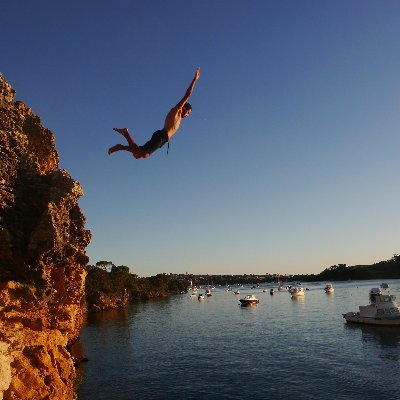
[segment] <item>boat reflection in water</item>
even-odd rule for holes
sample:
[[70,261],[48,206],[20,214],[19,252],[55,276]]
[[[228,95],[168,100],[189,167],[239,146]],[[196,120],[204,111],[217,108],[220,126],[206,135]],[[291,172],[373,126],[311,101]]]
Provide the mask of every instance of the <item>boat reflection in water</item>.
[[361,332],[361,340],[370,346],[373,345],[378,351],[378,357],[383,360],[400,361],[400,327],[392,326],[362,325],[363,324],[345,324],[344,326],[347,331]]

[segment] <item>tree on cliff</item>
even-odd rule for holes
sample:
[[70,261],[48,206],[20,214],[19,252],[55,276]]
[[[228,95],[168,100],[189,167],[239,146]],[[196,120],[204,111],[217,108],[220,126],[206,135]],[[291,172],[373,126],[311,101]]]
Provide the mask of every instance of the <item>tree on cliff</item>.
[[[186,289],[187,285],[186,281],[173,279],[169,276],[165,274],[159,274],[155,276],[146,278],[140,278],[135,274],[130,273],[129,267],[125,266],[116,266],[110,262],[102,261],[92,265],[87,265],[86,292],[88,298],[94,293],[99,292],[110,294],[120,292],[126,290],[131,294],[133,298],[144,298],[167,295],[169,293],[179,293]],[[103,266],[107,266],[112,265],[110,273]]]
[[99,291],[106,293],[112,291],[112,286],[109,277],[109,273],[105,270],[101,268],[94,266],[90,265],[87,267],[88,273],[86,280],[86,293],[91,293]]
[[115,265],[110,261],[100,261],[96,263],[96,265],[97,267],[102,269],[108,272],[110,272]]

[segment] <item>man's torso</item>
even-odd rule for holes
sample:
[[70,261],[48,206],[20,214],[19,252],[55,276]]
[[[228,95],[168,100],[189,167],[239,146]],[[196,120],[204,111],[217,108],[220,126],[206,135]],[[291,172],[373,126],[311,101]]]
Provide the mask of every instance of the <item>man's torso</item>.
[[174,108],[169,111],[169,112],[166,117],[163,130],[168,134],[169,139],[170,138],[176,133],[176,132],[179,128],[181,122],[182,116],[181,118],[182,109],[177,110]]

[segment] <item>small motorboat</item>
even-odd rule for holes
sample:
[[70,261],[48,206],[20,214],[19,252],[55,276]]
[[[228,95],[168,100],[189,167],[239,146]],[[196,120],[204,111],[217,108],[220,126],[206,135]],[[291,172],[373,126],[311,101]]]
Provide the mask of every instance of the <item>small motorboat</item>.
[[270,291],[270,295],[273,295],[274,293],[274,288],[271,288]]
[[242,306],[245,306],[257,304],[259,303],[259,299],[256,298],[254,294],[249,294],[251,295],[246,295],[243,299],[239,299],[240,302]]
[[208,288],[205,293],[207,297],[208,295],[208,297],[212,296],[212,294],[210,290]]
[[203,293],[201,293],[198,295],[198,300],[200,301],[205,299],[203,298],[205,298]]
[[326,284],[325,289],[324,289],[326,294],[330,294],[334,293],[334,289],[332,283],[331,284],[330,282]]
[[400,326],[400,312],[399,305],[396,301],[396,296],[392,295],[375,295],[371,300],[371,304],[364,306],[359,306],[359,312],[349,312],[345,314],[342,314],[344,319],[348,322],[365,324],[382,325]]
[[388,284],[384,282],[384,284],[383,282],[380,286],[380,288],[387,290],[389,289],[389,285]]
[[240,293],[240,291],[238,290],[234,292],[235,295],[239,295]]
[[297,297],[304,296],[305,292],[303,287],[301,286],[292,286],[289,290],[290,293],[292,297]]
[[263,289],[263,292],[267,292],[268,290],[267,289]]

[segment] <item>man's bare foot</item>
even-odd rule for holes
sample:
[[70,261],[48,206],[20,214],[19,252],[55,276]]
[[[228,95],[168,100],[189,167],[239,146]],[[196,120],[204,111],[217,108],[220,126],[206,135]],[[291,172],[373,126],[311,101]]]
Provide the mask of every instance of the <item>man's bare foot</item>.
[[130,147],[131,146],[133,148],[138,145],[136,143],[130,135],[128,129],[126,128],[113,128],[113,130],[122,135],[127,141]]
[[129,132],[127,128],[113,128],[113,130],[119,133],[124,136],[127,134],[129,134]]
[[126,148],[127,147],[120,144],[118,144],[114,146],[110,148],[109,147],[108,154],[111,155],[115,152],[122,150],[125,150]]

